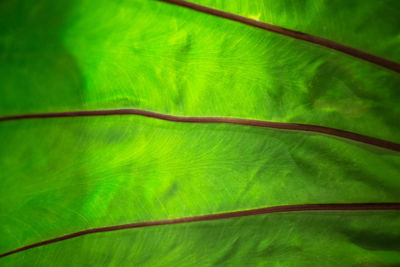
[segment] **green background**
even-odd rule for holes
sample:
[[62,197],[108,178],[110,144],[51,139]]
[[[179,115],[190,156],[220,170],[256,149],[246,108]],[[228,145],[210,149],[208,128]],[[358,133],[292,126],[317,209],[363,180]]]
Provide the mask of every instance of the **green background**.
[[[0,3],[0,116],[30,113],[104,109],[137,108],[175,115],[241,117],[283,122],[308,123],[351,131],[400,143],[400,76],[396,73],[326,48],[168,4],[147,0],[118,1],[114,0],[56,1],[40,0],[36,2],[5,0]],[[227,125],[186,124],[132,116],[44,119],[0,122],[0,253],[33,243],[89,228],[135,222],[192,216],[287,204],[364,202],[400,202],[399,153],[319,134]],[[156,227],[90,235],[30,250],[0,259],[0,265],[13,266],[128,265],[149,266],[229,265],[238,266],[364,266],[395,265],[400,263],[399,213],[389,212],[308,212],[264,215],[218,221]],[[400,1],[387,1],[242,1],[196,1],[202,4],[326,38],[396,61],[400,58],[399,20],[397,14]]]

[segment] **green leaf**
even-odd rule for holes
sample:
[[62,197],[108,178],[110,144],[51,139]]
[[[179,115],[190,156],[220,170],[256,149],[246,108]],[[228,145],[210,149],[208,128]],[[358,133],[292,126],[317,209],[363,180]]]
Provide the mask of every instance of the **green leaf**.
[[[163,2],[136,0],[125,1],[109,0],[57,1],[39,0],[34,3],[6,0],[0,2],[0,117],[25,114],[135,108],[173,115],[247,118],[279,122],[311,124],[339,129],[400,143],[400,77],[398,73],[334,50],[232,21]],[[133,115],[113,116],[49,118],[0,121],[0,254],[32,244],[88,229],[125,224],[205,215],[284,205],[334,203],[400,202],[400,158],[398,152],[320,133],[281,130],[239,125],[170,122]],[[113,266],[247,266],[342,266],[395,265],[400,263],[399,211],[309,211],[267,214],[221,220],[158,226],[86,235],[30,249],[0,258],[0,265],[11,266]],[[329,39],[395,61],[400,59],[398,1],[254,1],[202,1],[198,3],[280,26]]]

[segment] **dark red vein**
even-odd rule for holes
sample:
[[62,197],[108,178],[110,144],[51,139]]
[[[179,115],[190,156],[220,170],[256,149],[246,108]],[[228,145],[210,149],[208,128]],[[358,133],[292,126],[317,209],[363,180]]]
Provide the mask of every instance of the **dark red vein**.
[[239,211],[205,215],[190,217],[144,222],[134,223],[89,229],[81,231],[55,238],[36,243],[26,246],[1,254],[0,253],[0,258],[20,252],[42,246],[70,239],[85,235],[97,233],[144,227],[166,225],[196,222],[217,220],[248,216],[272,213],[289,212],[320,211],[352,211],[356,210],[360,211],[377,210],[400,210],[400,203],[341,203],[339,204],[313,204],[291,205],[278,206],[255,209]]
[[176,116],[135,109],[119,109],[117,110],[106,110],[84,111],[61,112],[51,113],[28,114],[11,116],[4,117],[0,117],[0,122],[3,121],[27,119],[39,119],[65,117],[103,116],[116,115],[137,115],[159,119],[169,121],[189,123],[214,123],[235,124],[249,126],[272,128],[288,130],[315,132],[343,138],[395,151],[400,151],[400,144],[355,133],[337,129],[314,125],[263,121],[262,120],[222,117],[194,117]]
[[352,56],[400,73],[400,64],[384,58],[338,43],[327,39],[296,31],[259,21],[248,18],[227,12],[211,8],[182,0],[157,0],[160,1],[180,6],[211,15],[231,20],[251,26],[259,28],[276,33],[290,37],[333,49]]

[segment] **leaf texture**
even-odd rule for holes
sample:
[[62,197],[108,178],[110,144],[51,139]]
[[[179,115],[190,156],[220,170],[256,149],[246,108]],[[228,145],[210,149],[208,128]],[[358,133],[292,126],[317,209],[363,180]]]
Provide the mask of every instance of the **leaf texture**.
[[[378,138],[396,143],[400,143],[400,77],[397,73],[331,49],[175,5],[151,0],[111,1],[107,0],[59,1],[39,0],[33,4],[21,1],[5,0],[0,3],[0,117],[25,114],[133,108],[179,116],[233,117],[324,126]],[[0,121],[0,255],[27,245],[88,229],[139,222],[147,222],[276,206],[327,203],[400,203],[400,158],[398,152],[319,133],[281,130],[239,125],[172,122],[132,115],[116,116],[43,118]],[[34,248],[0,258],[0,266],[350,266],[394,266],[400,264],[399,210],[371,211],[365,210],[339,211],[325,210],[265,214],[229,219],[158,226],[92,234]],[[396,13],[397,1],[260,1],[236,1],[199,0],[194,2],[254,19],[329,39],[399,63],[399,20]]]

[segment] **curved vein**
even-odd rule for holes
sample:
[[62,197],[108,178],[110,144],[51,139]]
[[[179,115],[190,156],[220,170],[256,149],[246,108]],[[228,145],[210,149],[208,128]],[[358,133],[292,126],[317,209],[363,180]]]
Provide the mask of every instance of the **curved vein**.
[[28,114],[0,117],[0,122],[4,121],[28,119],[43,119],[48,118],[71,117],[99,116],[122,115],[136,115],[154,118],[168,121],[190,123],[212,123],[233,124],[258,127],[273,128],[277,129],[315,132],[347,139],[387,149],[400,152],[400,144],[348,131],[315,125],[277,122],[239,118],[223,117],[192,117],[168,115],[144,110],[134,109],[118,109],[116,110],[104,110],[82,111],[61,112]]
[[400,210],[400,203],[346,203],[334,204],[328,203],[330,204],[311,204],[289,205],[277,206],[246,210],[239,211],[205,215],[172,219],[142,222],[119,225],[96,228],[88,229],[59,237],[43,241],[26,246],[1,254],[0,257],[5,257],[20,252],[42,246],[90,234],[128,229],[145,227],[166,225],[186,223],[217,220],[272,213],[291,212],[318,211],[356,211],[385,210]]
[[327,39],[301,32],[292,30],[252,19],[231,13],[200,5],[190,2],[182,0],[158,0],[158,1],[180,6],[211,15],[227,19],[272,32],[290,37],[312,43],[332,49],[372,63],[391,70],[400,73],[400,64],[396,62],[353,48]]

